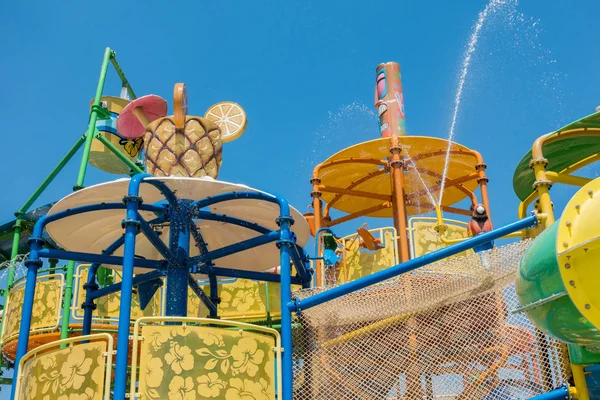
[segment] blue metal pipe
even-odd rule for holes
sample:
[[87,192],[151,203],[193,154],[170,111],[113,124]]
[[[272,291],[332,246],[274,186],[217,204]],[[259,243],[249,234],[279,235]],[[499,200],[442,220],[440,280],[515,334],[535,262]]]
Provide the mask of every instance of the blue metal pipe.
[[191,267],[217,259],[252,248],[260,246],[278,240],[280,236],[279,231],[274,231],[263,235],[217,249],[201,255],[190,258],[188,264]]
[[253,230],[260,233],[267,233],[271,231],[271,230],[260,225],[256,223],[251,222],[241,219],[229,216],[222,214],[215,214],[208,211],[204,211],[197,210],[195,213],[194,218],[203,220],[207,220],[224,222],[242,227]]
[[[122,282],[118,282],[105,287],[95,290],[90,296],[92,300],[94,300],[122,290]],[[164,272],[160,270],[156,270],[140,275],[136,275],[132,280],[132,286],[136,286],[140,284],[163,276]]]
[[[73,208],[58,212],[54,214],[42,216],[36,223],[36,227],[38,224],[43,229],[48,224],[55,221],[72,216],[90,212],[108,210],[125,210],[126,206],[122,203],[113,202],[111,203],[106,203],[92,204]],[[140,211],[146,211],[153,212],[158,214],[166,212],[166,206],[159,204],[155,205],[145,205],[141,204],[139,208]]]
[[136,175],[130,181],[128,195],[124,200],[127,208],[126,219],[122,222],[125,227],[124,254],[122,258],[122,271],[120,307],[119,314],[117,346],[115,375],[114,384],[114,400],[125,400],[128,360],[131,311],[133,280],[135,256],[136,236],[138,230],[139,224],[137,220],[139,207],[142,201],[138,197],[140,181],[145,177],[142,175]]
[[149,178],[153,176],[150,174],[144,173],[140,173],[142,174],[137,174],[133,176],[130,180],[128,190],[128,195],[133,196],[138,196],[139,194],[140,185],[145,178]]
[[206,254],[208,251],[208,247],[199,229],[195,223],[194,220],[191,220],[189,225],[190,229],[190,232],[201,255],[202,254]]
[[21,317],[18,340],[13,377],[14,377],[12,385],[11,400],[15,398],[16,383],[19,372],[19,364],[21,359],[27,352],[29,340],[29,335],[33,309],[37,275],[38,270],[43,264],[38,255],[39,251],[45,242],[40,236],[33,236],[29,239],[30,243],[30,252],[29,259],[24,263],[27,267],[27,276],[25,285],[24,298]]
[[288,209],[288,216],[289,214],[289,205],[286,199],[280,196],[261,192],[231,192],[220,194],[192,203],[193,210],[194,213],[205,207],[222,202],[240,199],[250,199],[268,201],[279,205],[281,209]]
[[141,231],[148,240],[163,257],[164,257],[167,262],[172,263],[176,262],[174,254],[170,250],[164,243],[161,239],[153,230],[149,223],[143,219],[139,213],[137,217],[140,224]]
[[[93,295],[93,292],[98,289],[96,281],[96,275],[101,263],[92,263],[88,270],[88,278],[86,284],[86,298],[84,303],[82,306],[84,309],[84,313],[82,331],[82,335],[89,335],[91,332],[91,328],[93,313],[95,307]],[[122,235],[104,250],[101,254],[110,255],[123,245],[125,236]]]
[[[173,192],[165,183],[158,180],[144,180],[143,183],[149,184],[157,188],[169,203],[173,206],[175,206],[177,202],[177,198]],[[140,174],[143,175],[142,180],[147,177],[153,176],[148,174]]]
[[560,388],[559,388],[547,393],[532,397],[529,399],[542,400],[569,400],[570,398],[568,387],[564,386]]
[[[39,251],[39,256],[43,258],[55,258],[61,260],[67,260],[114,265],[122,265],[124,261],[124,257],[98,254],[75,252],[51,249],[43,249]],[[165,264],[163,260],[149,260],[141,258],[134,258],[134,266],[143,268],[156,269],[162,268]]]
[[281,316],[281,334],[283,351],[282,360],[282,390],[283,400],[292,400],[293,390],[293,380],[292,371],[293,365],[292,354],[293,350],[292,345],[292,324],[291,311],[286,307],[286,303],[291,300],[291,271],[290,248],[294,244],[290,230],[289,231],[290,221],[285,217],[280,217],[280,239],[278,243],[280,247],[280,266],[281,282],[280,286]]
[[218,311],[217,309],[217,305],[212,302],[208,297],[204,291],[198,284],[196,280],[190,275],[188,275],[188,282],[189,286],[205,305],[209,310],[209,316],[217,315]]
[[191,218],[187,211],[189,207],[185,200],[179,200],[176,207],[171,210],[171,227],[170,234],[171,252],[175,254],[175,260],[168,263],[167,270],[166,305],[166,316],[172,316],[187,317],[188,284],[188,280],[189,270],[186,264],[187,259],[189,255],[190,233],[189,222]]
[[[218,304],[220,300],[218,290],[218,286],[217,277],[215,274],[213,268],[213,272],[208,275],[209,281],[209,287],[210,299],[213,304]],[[211,310],[210,317],[213,318],[218,318],[218,308],[215,308],[215,311]]]
[[308,288],[312,279],[311,272],[308,267],[307,263],[305,263],[305,259],[303,250],[299,246],[295,245],[290,250],[291,258],[302,283],[304,288]]
[[286,304],[289,310],[297,312],[308,309],[323,303],[340,297],[352,292],[357,291],[410,271],[451,256],[499,238],[513,232],[529,227],[537,225],[538,220],[536,216],[531,216],[494,230],[465,240],[456,244],[438,250],[367,276],[344,284],[313,296]]

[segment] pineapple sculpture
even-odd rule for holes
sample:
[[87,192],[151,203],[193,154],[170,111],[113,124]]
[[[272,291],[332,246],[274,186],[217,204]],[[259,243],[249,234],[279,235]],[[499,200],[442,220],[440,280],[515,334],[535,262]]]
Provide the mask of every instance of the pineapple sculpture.
[[185,84],[177,83],[174,90],[174,111],[172,116],[165,116],[153,119],[144,117],[150,113],[150,109],[131,109],[140,124],[144,126],[143,139],[145,150],[145,158],[146,171],[155,176],[203,177],[208,176],[216,179],[222,162],[222,151],[223,143],[237,139],[244,132],[247,122],[245,112],[238,104],[231,102],[218,103],[209,108],[204,117],[191,116],[187,115],[187,96]]

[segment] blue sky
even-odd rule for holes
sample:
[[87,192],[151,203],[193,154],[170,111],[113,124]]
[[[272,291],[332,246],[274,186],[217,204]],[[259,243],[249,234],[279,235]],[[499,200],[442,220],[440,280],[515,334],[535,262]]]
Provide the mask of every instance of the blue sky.
[[[485,1],[451,2],[398,1],[390,4],[341,1],[305,1],[210,2],[205,8],[199,1],[168,7],[157,1],[134,4],[130,2],[4,2],[0,7],[3,18],[0,31],[4,40],[4,55],[0,59],[0,108],[3,118],[2,151],[5,194],[0,201],[0,221],[6,221],[20,207],[86,127],[89,100],[93,98],[104,47],[111,46],[138,96],[153,93],[165,97],[171,105],[173,83],[186,82],[191,114],[202,115],[211,104],[227,99],[240,103],[248,113],[249,126],[242,139],[226,144],[220,178],[283,194],[303,212],[310,201],[308,180],[313,165],[346,146],[379,136],[371,109],[375,67],[381,62],[393,60],[401,63],[409,134],[447,137],[460,66],[468,38],[478,14],[485,6]],[[489,165],[490,189],[496,226],[515,219],[518,202],[512,190],[512,170],[536,137],[593,111],[600,102],[596,95],[600,81],[594,17],[600,6],[596,1],[580,1],[576,4],[556,1],[524,0],[517,6],[491,16],[485,25],[469,72],[455,138],[460,143],[479,150]],[[37,204],[43,204],[68,194],[75,181],[79,161],[71,162]],[[116,178],[90,166],[86,185]],[[104,93],[118,95],[120,86],[112,72]]]
[[[3,53],[0,59],[0,113],[2,120],[3,195],[0,199],[0,222],[7,222],[86,128],[89,100],[93,98],[104,47],[111,46],[138,96],[153,93],[168,99],[170,111],[173,83],[185,82],[188,87],[190,114],[203,115],[208,106],[223,100],[237,101],[245,108],[249,121],[247,131],[240,140],[226,144],[220,178],[283,194],[303,212],[310,201],[308,181],[313,165],[344,147],[379,136],[372,106],[376,65],[384,61],[399,61],[402,69],[408,134],[447,137],[461,62],[470,31],[486,1],[419,1],[373,2],[305,0],[301,1],[255,1],[175,2],[150,1],[60,2],[4,1],[0,6]],[[594,111],[600,100],[597,94],[600,84],[597,21],[600,5],[597,1],[522,0],[517,6],[491,16],[484,28],[468,75],[455,140],[482,153],[489,167],[491,202],[496,226],[516,219],[518,201],[512,190],[512,172],[535,138]],[[79,159],[71,163],[36,204],[40,205],[67,196],[75,182]],[[86,185],[117,178],[89,167]],[[104,93],[118,96],[119,88],[115,73],[111,73]],[[555,201],[560,208],[572,191],[555,188]],[[586,172],[595,175],[595,167]]]

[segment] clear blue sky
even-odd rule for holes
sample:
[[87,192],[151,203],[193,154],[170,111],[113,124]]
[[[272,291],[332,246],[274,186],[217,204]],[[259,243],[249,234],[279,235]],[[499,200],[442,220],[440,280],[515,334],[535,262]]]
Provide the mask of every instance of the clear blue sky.
[[[187,83],[191,114],[202,115],[212,103],[228,99],[242,104],[249,117],[248,129],[242,138],[225,146],[221,178],[284,194],[303,212],[310,200],[308,180],[313,165],[343,147],[378,136],[372,105],[375,66],[381,62],[395,60],[402,66],[408,133],[447,137],[462,56],[474,22],[485,1],[442,2],[398,1],[385,3],[301,1],[265,1],[189,2],[167,7],[164,2],[3,2],[0,6],[3,55],[0,59],[0,112],[2,116],[2,152],[5,194],[0,201],[0,221],[7,221],[86,128],[89,99],[93,98],[104,47],[111,46],[138,96],[155,92],[171,102],[173,83]],[[455,140],[480,151],[489,165],[490,188],[496,225],[514,220],[518,202],[512,190],[512,169],[537,136],[593,111],[599,103],[600,65],[594,16],[600,11],[600,3],[591,0],[574,2],[523,0],[512,13],[493,16],[484,28],[467,82]],[[71,163],[37,204],[43,204],[68,194],[75,181],[78,162]],[[90,166],[86,185],[115,178]],[[120,89],[113,72],[104,93],[118,95]]]
[[[212,103],[230,99],[242,104],[249,116],[248,130],[240,140],[225,145],[221,178],[285,195],[303,212],[310,201],[308,180],[314,164],[346,146],[379,136],[372,112],[375,67],[382,61],[399,61],[402,68],[408,132],[414,134],[447,137],[460,65],[470,32],[486,1],[415,1],[375,2],[303,0],[297,1],[250,1],[127,2],[7,1],[0,3],[2,50],[0,61],[0,109],[2,133],[3,195],[0,199],[0,222],[8,221],[87,126],[88,102],[93,97],[104,47],[112,46],[137,95],[159,94],[171,102],[173,83],[187,83],[191,114],[202,115]],[[468,78],[455,140],[482,153],[489,166],[492,206],[496,225],[515,220],[518,201],[512,190],[512,171],[536,137],[591,112],[600,104],[600,57],[596,24],[600,9],[599,1],[523,0],[512,12],[493,16],[484,28]],[[78,162],[72,162],[37,203],[44,204],[68,194],[75,182]],[[86,185],[116,178],[90,167]],[[105,93],[119,95],[115,73],[110,76]],[[560,206],[568,197],[568,191],[556,190],[555,201]]]

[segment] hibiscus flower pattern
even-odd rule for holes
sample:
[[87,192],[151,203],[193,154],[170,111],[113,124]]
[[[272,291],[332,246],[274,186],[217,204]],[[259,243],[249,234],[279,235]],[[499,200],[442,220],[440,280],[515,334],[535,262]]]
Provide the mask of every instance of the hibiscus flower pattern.
[[[58,324],[60,304],[62,300],[62,279],[44,279],[37,280],[32,313],[31,331],[40,331],[55,328]],[[5,312],[4,323],[3,341],[9,340],[17,335],[19,329],[24,298],[24,289],[25,283],[24,281],[17,284],[10,292],[7,305]]]
[[[100,298],[95,301],[97,308],[93,312],[94,318],[99,318],[117,320],[119,316],[120,306],[120,292],[116,292]],[[159,316],[161,309],[161,292],[159,289],[144,310],[141,310],[137,293],[132,297],[131,316],[132,321],[145,316]],[[76,292],[77,304],[85,303],[86,291],[82,286],[87,282],[88,276],[88,265],[80,265],[76,271],[77,281]],[[78,319],[83,319],[84,310],[79,306],[75,311],[75,317]],[[113,270],[112,282],[117,283],[121,281],[119,272]]]
[[44,400],[48,399],[65,400],[102,400],[104,395],[105,371],[105,356],[107,348],[107,343],[103,341],[97,341],[92,343],[78,344],[62,349],[51,350],[27,359],[23,365],[23,379],[19,381],[18,398],[25,400]]
[[273,336],[251,332],[247,332],[214,327],[187,325],[176,326],[170,325],[160,326],[146,325],[141,328],[141,337],[145,338],[141,343],[139,389],[141,398],[189,400],[200,399],[275,400],[275,372],[274,368],[275,358],[273,350],[275,343]]
[[[229,283],[221,283],[219,286],[219,292],[220,302],[218,306],[219,316],[225,319],[234,319],[242,317],[246,319],[264,319],[267,315],[267,304],[269,304],[269,312],[272,317],[280,316],[279,283],[269,282],[262,282],[245,279],[237,279],[233,282]],[[188,317],[198,317],[203,318],[209,316],[209,310],[194,292],[190,290],[188,298]],[[207,295],[209,294],[209,287],[200,285]],[[298,290],[302,287],[298,285],[293,285],[293,290]]]
[[[437,223],[433,222],[414,222],[415,238],[415,256],[417,257],[437,250],[445,246],[441,241],[439,235],[434,228]],[[446,223],[447,229],[445,237],[449,239],[459,239],[469,237],[465,226],[456,225],[451,223]],[[466,255],[462,253],[456,256]]]

